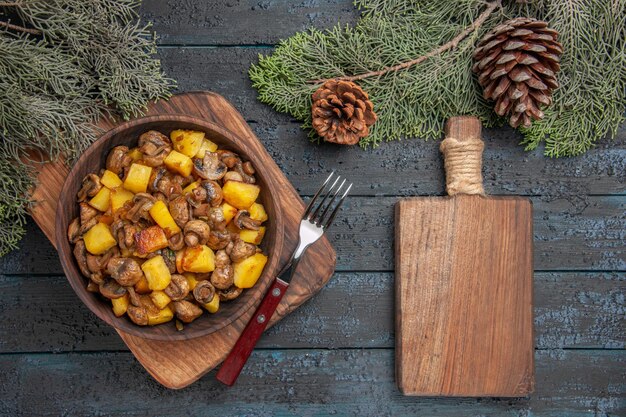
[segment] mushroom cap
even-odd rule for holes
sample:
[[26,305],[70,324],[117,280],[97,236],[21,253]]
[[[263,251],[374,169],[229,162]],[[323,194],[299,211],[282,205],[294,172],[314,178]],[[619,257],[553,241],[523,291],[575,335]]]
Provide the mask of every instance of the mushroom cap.
[[233,262],[240,262],[256,253],[256,246],[245,242],[239,239],[235,241],[230,254],[230,257]]
[[172,274],[170,284],[165,288],[164,292],[174,301],[178,301],[184,299],[188,295],[190,290],[189,285],[187,280],[184,276],[177,274]]
[[209,225],[205,221],[199,220],[191,220],[185,225],[184,230],[184,237],[185,242],[188,246],[193,247],[198,245],[205,244],[208,240],[210,236],[211,230]]
[[227,289],[223,290],[219,290],[218,293],[221,302],[222,301],[228,301],[232,300],[236,298],[241,294],[242,290],[242,289],[233,285]]
[[211,301],[215,295],[215,289],[211,282],[205,280],[197,283],[193,291],[193,295],[195,299],[198,303],[205,304],[211,302]]
[[106,169],[118,175],[132,162],[132,158],[128,155],[129,148],[125,146],[122,145],[112,148],[107,157],[106,164]]
[[172,306],[178,319],[185,323],[190,323],[202,314],[202,310],[196,305],[190,302],[185,300],[179,301],[173,301]]
[[79,217],[75,217],[69,225],[68,228],[68,240],[72,243],[76,243],[77,241],[80,237],[80,222]]
[[216,153],[207,151],[203,159],[194,159],[194,164],[193,171],[196,176],[206,180],[218,180],[224,177],[228,169],[226,165],[221,161],[219,155]]
[[91,273],[90,269],[88,268],[86,255],[87,255],[86,247],[84,241],[81,239],[76,242],[73,250],[73,254],[76,260],[80,270],[82,274],[86,277],[90,277]]
[[111,279],[106,279],[103,283],[99,285],[99,289],[101,294],[105,297],[111,299],[115,299],[123,297],[127,293],[126,289],[118,284],[115,280]]
[[233,266],[229,264],[221,268],[217,268],[212,272],[210,280],[214,287],[218,289],[225,290],[229,288],[233,285],[234,281],[234,271]]
[[201,187],[205,189],[207,194],[206,201],[213,207],[219,207],[223,200],[223,192],[221,187],[216,181],[208,180],[201,182]]
[[148,311],[143,307],[130,304],[127,309],[127,313],[129,317],[135,324],[139,325],[144,326],[148,324]]
[[77,198],[79,202],[85,201],[88,197],[92,197],[96,195],[100,190],[102,188],[102,184],[100,182],[100,178],[95,174],[92,173],[85,176],[83,180],[81,188],[77,194]]
[[240,229],[259,230],[261,222],[258,221],[251,218],[249,211],[245,210],[239,210],[235,216],[233,220],[235,225]]
[[143,273],[139,264],[137,261],[131,258],[115,257],[109,260],[106,267],[108,272],[114,280],[115,279],[121,286],[132,286],[139,282],[143,276]]
[[183,195],[179,195],[179,196],[171,200],[168,205],[169,211],[174,220],[179,227],[184,228],[187,223],[190,219],[190,212],[187,197]]

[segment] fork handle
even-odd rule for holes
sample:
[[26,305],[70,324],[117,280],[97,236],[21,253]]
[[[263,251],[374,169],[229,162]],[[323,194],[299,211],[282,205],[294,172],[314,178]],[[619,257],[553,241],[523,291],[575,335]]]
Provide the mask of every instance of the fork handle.
[[219,381],[229,386],[234,384],[257,342],[266,328],[268,323],[288,288],[289,284],[279,278],[276,278],[264,297],[258,308],[248,323],[231,351],[222,365],[216,376]]

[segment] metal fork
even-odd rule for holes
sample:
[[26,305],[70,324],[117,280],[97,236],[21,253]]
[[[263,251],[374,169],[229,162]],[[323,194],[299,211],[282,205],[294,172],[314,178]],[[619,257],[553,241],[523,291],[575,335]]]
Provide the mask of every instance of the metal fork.
[[346,183],[345,179],[336,187],[342,177],[338,176],[332,181],[335,172],[332,172],[308,204],[300,223],[298,245],[288,261],[278,274],[254,314],[215,377],[221,382],[232,387],[253,349],[266,327],[287,289],[307,248],[319,239],[333,222],[352,186],[350,183],[341,196],[341,191]]

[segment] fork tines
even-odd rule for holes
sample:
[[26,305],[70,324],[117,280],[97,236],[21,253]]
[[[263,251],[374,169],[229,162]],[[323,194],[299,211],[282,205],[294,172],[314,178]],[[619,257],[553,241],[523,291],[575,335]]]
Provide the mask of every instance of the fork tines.
[[[331,185],[331,180],[334,176],[334,170],[328,177],[309,203],[305,212],[303,218],[324,229],[331,225],[343,202],[352,187],[352,183],[349,184],[339,199],[338,197],[347,180],[343,179],[337,188],[335,188],[342,176],[337,176]],[[317,204],[322,195],[321,201]],[[330,209],[334,206],[331,212]]]

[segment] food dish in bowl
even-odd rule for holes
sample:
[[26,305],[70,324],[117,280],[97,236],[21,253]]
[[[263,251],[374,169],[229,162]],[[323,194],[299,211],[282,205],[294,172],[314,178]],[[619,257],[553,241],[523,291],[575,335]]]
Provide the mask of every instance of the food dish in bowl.
[[[224,327],[242,314],[259,300],[267,287],[276,268],[278,260],[271,256],[278,241],[282,242],[282,224],[279,205],[275,204],[274,197],[280,194],[270,179],[264,176],[262,164],[257,163],[261,158],[253,153],[244,141],[220,127],[208,122],[184,116],[173,115],[147,117],[124,124],[106,134],[86,151],[74,167],[63,188],[57,212],[57,229],[56,238],[63,266],[70,282],[79,296],[95,314],[118,329],[139,336],[154,339],[176,340],[202,336]],[[228,155],[228,151],[240,155],[242,161],[250,161],[252,166],[256,167],[256,182],[262,190],[257,200],[267,211],[266,235],[261,246],[263,252],[270,255],[263,273],[256,284],[232,302],[223,304],[218,313],[208,318],[206,314],[190,324],[181,332],[177,332],[173,326],[161,326],[140,328],[126,318],[116,316],[102,299],[86,290],[86,282],[81,273],[81,265],[72,258],[72,250],[66,233],[61,233],[69,227],[73,219],[81,214],[75,196],[83,190],[82,178],[105,167],[117,170],[111,163],[113,157],[109,156],[110,161],[107,165],[107,158],[110,149],[121,146],[125,146],[131,149],[137,145],[137,138],[151,131],[164,133],[174,138],[184,139],[183,131],[197,131],[205,133],[219,147],[224,150],[222,156]],[[144,190],[135,185],[145,183],[144,178],[140,175],[135,179],[131,164],[125,168],[129,171],[119,177],[115,171],[110,179],[130,182],[121,189],[130,189],[140,195]],[[230,190],[226,185],[223,194],[232,195],[226,199],[240,208],[239,222],[247,222],[243,213],[243,203],[237,201],[241,196],[240,192]],[[169,152],[159,161],[139,161],[140,168],[152,165],[159,167],[163,164],[170,167],[169,171],[176,171],[177,161],[168,161]],[[166,224],[171,217],[163,219],[156,214],[150,221],[156,225],[145,224],[145,226],[156,226],[163,230],[168,231]],[[190,141],[184,140],[184,145],[178,146],[174,141],[174,151],[181,155],[185,152],[197,155],[198,149],[185,150],[183,146],[190,145]],[[255,241],[259,236],[258,230],[247,229],[239,232],[251,236],[241,236],[245,240]],[[92,202],[98,193],[84,198],[82,205],[98,206],[98,200]],[[152,254],[153,259],[158,259],[152,249],[133,248],[133,250]],[[196,158],[196,167],[190,167],[194,171],[203,169],[202,159]],[[247,184],[232,177],[231,185],[235,186]],[[167,314],[162,317],[154,317],[152,325],[168,318]],[[152,290],[163,292],[164,288],[160,288],[160,284],[154,284]],[[192,272],[193,266],[189,266],[178,272]],[[178,165],[182,174],[189,174],[183,170],[189,167]],[[166,200],[170,203],[169,197],[160,196],[157,201]],[[239,177],[253,171],[249,170],[240,172]],[[153,301],[162,303],[166,301],[155,297]],[[231,170],[231,176],[236,177],[238,172]],[[106,207],[100,206],[101,211],[106,211]],[[140,252],[132,255],[141,257]],[[123,311],[123,304],[117,312]],[[219,181],[223,185],[223,176]],[[141,244],[141,238],[135,242]],[[107,278],[108,284],[113,280]],[[95,239],[96,244],[102,241]],[[181,255],[181,263],[185,262]],[[147,239],[148,244],[154,243]],[[177,226],[174,222],[172,228]],[[209,149],[209,154],[214,155]]]

